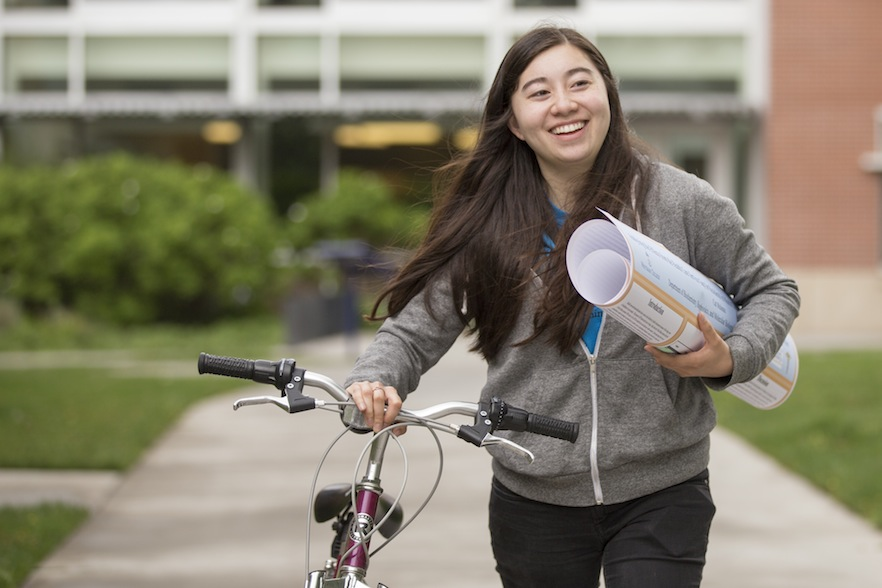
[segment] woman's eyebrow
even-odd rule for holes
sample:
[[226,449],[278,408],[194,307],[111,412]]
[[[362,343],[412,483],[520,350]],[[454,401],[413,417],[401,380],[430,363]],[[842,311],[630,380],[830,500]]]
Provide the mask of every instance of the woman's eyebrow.
[[[595,71],[587,67],[578,67],[570,69],[566,73],[566,77],[570,77],[579,73],[583,73],[593,77],[595,75]],[[526,81],[521,87],[521,91],[525,91],[532,85],[536,84],[547,83],[548,79],[547,77],[542,76]]]
[[539,77],[528,81],[523,84],[520,91],[525,91],[532,85],[541,84],[547,82],[547,77]]

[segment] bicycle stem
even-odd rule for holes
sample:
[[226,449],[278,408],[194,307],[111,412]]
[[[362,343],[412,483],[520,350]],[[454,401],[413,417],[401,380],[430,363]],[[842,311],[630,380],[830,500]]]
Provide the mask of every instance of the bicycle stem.
[[364,477],[356,486],[355,513],[350,526],[346,544],[339,561],[336,576],[338,578],[352,574],[360,580],[364,579],[369,561],[370,535],[375,526],[378,503],[383,491],[380,485],[380,478],[384,456],[389,439],[387,434],[376,435],[372,442]]

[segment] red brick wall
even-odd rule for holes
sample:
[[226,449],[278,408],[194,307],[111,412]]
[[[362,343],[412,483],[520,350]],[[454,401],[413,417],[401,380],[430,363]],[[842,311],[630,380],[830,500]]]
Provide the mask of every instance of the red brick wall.
[[771,101],[766,123],[769,248],[780,265],[868,267],[879,263],[880,179],[859,167],[860,154],[873,150],[873,112],[882,102],[882,0],[771,0]]

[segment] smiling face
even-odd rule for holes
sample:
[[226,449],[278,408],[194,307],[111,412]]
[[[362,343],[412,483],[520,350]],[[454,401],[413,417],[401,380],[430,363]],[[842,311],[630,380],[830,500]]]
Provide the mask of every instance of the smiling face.
[[591,169],[609,130],[611,117],[606,85],[598,69],[585,52],[570,43],[552,46],[535,57],[521,74],[511,99],[512,113],[508,126],[514,135],[527,143],[536,155],[542,174],[552,189],[564,186]]

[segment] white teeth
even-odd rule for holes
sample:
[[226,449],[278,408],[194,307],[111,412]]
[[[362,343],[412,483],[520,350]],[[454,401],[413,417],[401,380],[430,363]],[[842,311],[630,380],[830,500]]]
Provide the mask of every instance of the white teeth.
[[578,123],[573,123],[554,128],[551,132],[557,135],[574,132],[584,128],[585,124],[584,122],[576,122]]

